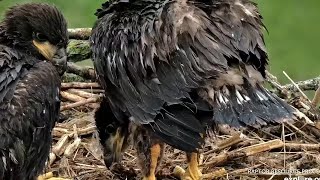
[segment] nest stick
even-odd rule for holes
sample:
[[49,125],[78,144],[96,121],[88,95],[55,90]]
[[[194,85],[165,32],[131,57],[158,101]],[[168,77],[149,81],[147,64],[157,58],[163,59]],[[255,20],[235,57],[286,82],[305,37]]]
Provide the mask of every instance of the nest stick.
[[269,140],[271,141],[261,143],[247,147],[241,148],[235,151],[238,152],[244,152],[246,156],[250,156],[261,152],[267,151],[281,147],[283,147],[283,142],[281,140],[277,139],[273,140]]
[[285,147],[286,147],[288,151],[320,151],[320,145],[319,143],[313,144],[311,144],[307,143],[309,144],[293,143],[288,143],[288,141],[285,145]]
[[73,136],[76,141],[78,138],[78,129],[76,124],[74,124],[73,127]]
[[98,83],[94,83],[78,82],[74,82],[70,83],[61,83],[61,89],[68,89],[72,88],[81,89],[99,89],[101,88],[99,84]]
[[91,30],[93,29],[89,28],[76,28],[72,29],[68,29],[68,34],[70,39],[79,39],[84,40],[89,39],[89,38],[91,34]]
[[90,67],[83,67],[79,66],[74,63],[70,62],[68,62],[67,67],[67,71],[68,73],[72,73],[80,76],[84,78],[85,79],[95,80],[96,78],[96,74],[94,68]]
[[57,156],[52,152],[50,152],[49,157],[49,164],[47,165],[51,166],[55,161]]
[[284,70],[283,73],[291,82],[297,89],[301,94],[304,98],[309,100],[307,96],[305,94],[300,88],[290,77]]
[[[300,81],[295,83],[301,90],[306,91],[311,90],[315,91],[319,87],[320,81],[320,76],[318,76],[318,77],[310,79],[304,81]],[[282,87],[288,90],[297,92],[296,91],[298,90],[295,86],[294,84],[287,84]]]
[[313,143],[318,143],[318,141],[312,137],[308,135],[304,132],[298,128],[294,125],[290,123],[285,123],[302,135],[307,139]]
[[218,145],[219,149],[223,149],[229,147],[242,141],[242,138],[241,133],[239,133],[230,138],[226,140],[219,143]]
[[210,165],[214,166],[222,164],[231,159],[239,158],[249,156],[266,151],[267,151],[278,148],[283,147],[283,143],[281,140],[277,139],[276,140],[272,140],[267,142],[265,142],[247,147],[236,150],[229,152],[224,153],[217,156],[210,161],[205,163],[204,165]]
[[67,157],[72,157],[74,153],[78,148],[81,142],[81,139],[80,138],[76,138],[75,141],[67,146],[64,152],[64,155]]
[[222,169],[219,169],[215,171],[211,172],[207,174],[203,174],[202,177],[204,179],[212,179],[225,176],[227,173],[227,172],[224,168],[220,168]]
[[[67,92],[63,91],[60,92],[60,93],[62,97],[68,100],[73,102],[77,102],[86,100],[86,98],[81,97],[77,95]],[[97,108],[97,105],[93,104],[88,104],[90,103],[84,105],[94,109]]]
[[316,89],[315,95],[312,101],[312,105],[315,106],[317,106],[320,102],[320,84],[317,90]]
[[95,125],[91,125],[89,126],[88,126],[84,128],[78,129],[77,131],[79,136],[81,136],[91,134],[96,130],[96,126]]
[[282,91],[284,89],[280,83],[278,82],[277,77],[276,77],[269,72],[266,72],[268,82],[273,86],[271,87],[278,89],[276,90]]
[[106,92],[102,89],[81,89],[81,91],[92,93],[97,94],[103,93]]
[[100,99],[96,97],[92,97],[94,98],[89,98],[84,100],[69,104],[62,106],[61,105],[60,111],[62,111],[70,109],[84,105],[90,103],[95,103]]
[[221,150],[236,144],[242,141],[243,140],[241,136],[241,133],[240,132],[231,137],[221,142],[217,145],[217,148],[215,148],[204,153],[203,154],[203,155],[207,155],[215,152],[221,151]]
[[62,91],[60,93],[63,98],[73,102],[76,102],[85,100],[85,98],[79,96],[68,92]]
[[90,169],[100,169],[105,170],[106,168],[106,166],[96,165],[92,165],[80,163],[74,163],[78,166],[75,167],[85,168]]
[[52,135],[55,137],[60,137],[66,134],[70,134],[69,133],[68,129],[63,128],[59,127],[58,128],[57,126],[53,128]]
[[69,89],[67,92],[74,94],[83,98],[87,98],[96,97],[97,95],[92,93],[77,89]]
[[64,134],[54,146],[52,149],[52,152],[57,155],[59,156],[63,153],[65,148],[66,148],[66,143],[67,145],[69,141],[69,137],[68,134]]
[[[75,130],[70,130],[63,128],[59,127],[55,127],[53,130],[53,136],[56,137],[61,137],[65,135],[66,135],[70,138],[75,137]],[[77,135],[80,136],[88,135],[94,133],[96,129],[96,126],[91,124],[90,124],[86,126],[81,128],[77,128],[76,131]]]

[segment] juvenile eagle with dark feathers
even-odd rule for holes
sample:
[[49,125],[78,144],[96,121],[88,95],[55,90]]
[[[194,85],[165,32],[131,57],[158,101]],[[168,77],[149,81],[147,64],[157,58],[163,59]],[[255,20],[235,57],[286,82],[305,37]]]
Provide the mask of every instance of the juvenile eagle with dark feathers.
[[45,163],[48,158],[52,140],[51,133],[53,127],[58,118],[60,106],[60,100],[59,96],[60,86],[60,75],[66,70],[66,46],[68,41],[67,34],[67,27],[65,19],[61,13],[57,8],[44,4],[39,4],[32,3],[13,6],[7,11],[3,20],[0,24],[0,179],[7,180],[28,180],[35,179],[44,169]]
[[120,160],[121,152],[126,148],[128,138],[133,140],[141,162],[144,179],[153,180],[161,157],[164,142],[187,153],[189,165],[187,173],[181,179],[200,179],[201,174],[198,170],[197,150],[203,145],[206,129],[212,129],[216,123],[228,124],[235,127],[249,126],[258,128],[266,125],[280,123],[287,119],[291,119],[294,110],[282,100],[268,91],[262,85],[265,80],[268,58],[263,36],[264,25],[256,4],[247,0],[115,0],[105,3],[97,13],[98,19],[93,29],[91,39],[94,65],[101,84],[106,92],[106,97],[96,113],[96,123],[105,155],[105,161],[108,166],[113,162]]

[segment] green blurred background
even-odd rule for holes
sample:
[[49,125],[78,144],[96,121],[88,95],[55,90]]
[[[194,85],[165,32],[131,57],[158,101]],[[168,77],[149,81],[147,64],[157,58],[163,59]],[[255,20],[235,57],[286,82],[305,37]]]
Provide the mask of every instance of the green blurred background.
[[[320,67],[318,62],[320,59],[320,47],[318,44],[320,40],[320,13],[319,9],[320,5],[320,0],[255,0],[259,5],[260,9],[269,32],[269,34],[266,33],[266,41],[270,56],[271,64],[269,68],[270,71],[277,76],[282,83],[286,83],[289,81],[284,76],[282,71],[286,71],[295,81],[314,77],[320,75]],[[51,4],[54,4],[62,10],[69,22],[69,28],[82,27],[92,27],[95,19],[94,12],[104,0],[19,0],[2,0],[0,3],[0,18],[2,19],[4,12],[8,7],[17,3],[34,2],[47,2]]]

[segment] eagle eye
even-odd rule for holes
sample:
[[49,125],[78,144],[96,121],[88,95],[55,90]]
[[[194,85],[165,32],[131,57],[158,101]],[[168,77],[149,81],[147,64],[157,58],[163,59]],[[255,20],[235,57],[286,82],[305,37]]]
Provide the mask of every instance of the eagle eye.
[[35,33],[34,35],[34,39],[35,39],[40,42],[44,42],[47,41],[47,36],[43,34],[38,32],[39,33]]
[[106,128],[106,132],[109,134],[113,133],[115,131],[115,127],[111,124],[109,124]]

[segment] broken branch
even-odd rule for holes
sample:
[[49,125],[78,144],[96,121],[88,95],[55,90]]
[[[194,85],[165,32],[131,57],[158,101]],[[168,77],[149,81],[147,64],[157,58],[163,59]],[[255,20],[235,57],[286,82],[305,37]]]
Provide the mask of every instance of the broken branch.
[[96,74],[94,68],[90,67],[83,67],[79,66],[74,63],[70,62],[68,62],[67,67],[68,67],[67,70],[68,73],[72,73],[80,76],[86,79],[95,80],[96,80]]
[[[311,90],[315,90],[313,91],[317,90],[318,87],[320,83],[320,76],[312,79],[311,79],[303,81],[300,81],[296,82],[296,83],[301,90],[306,91]],[[297,92],[299,90],[294,86],[296,85],[290,84],[286,84],[288,85],[284,85],[283,88],[284,88],[291,91]]]
[[67,92],[77,95],[83,98],[89,98],[98,96],[99,95],[95,94],[81,90],[77,89],[69,89]]
[[[77,95],[67,92],[63,91],[60,92],[60,93],[62,97],[68,100],[73,102],[77,102],[86,100],[86,98],[81,97]],[[97,107],[95,104],[86,104],[84,105],[94,109]],[[97,94],[96,96],[98,96]]]
[[70,40],[68,45],[67,50],[68,61],[71,62],[77,62],[82,61],[88,59],[90,59],[92,53],[90,47],[89,41],[85,40]]
[[221,150],[236,144],[242,141],[243,139],[243,137],[242,137],[240,132],[231,137],[219,143],[216,148],[215,148],[204,153],[203,154],[205,155],[210,154],[212,153],[221,151]]
[[97,89],[101,88],[99,84],[98,83],[94,83],[78,82],[73,82],[69,83],[61,83],[61,89],[68,89],[72,88],[83,89]]
[[320,83],[319,86],[315,93],[315,95],[312,101],[312,104],[315,108],[320,102]]
[[92,97],[94,98],[89,98],[84,100],[69,104],[62,106],[61,105],[60,111],[64,111],[65,110],[70,109],[84,105],[90,103],[95,103],[99,101],[100,97]]
[[68,34],[70,39],[80,39],[82,40],[89,39],[89,38],[91,34],[92,29],[90,28],[76,28],[74,29],[68,29]]
[[232,151],[224,153],[215,157],[210,161],[203,164],[205,165],[209,165],[214,166],[219,165],[226,162],[227,161],[233,159],[244,157],[252,155],[266,151],[274,149],[281,147],[283,147],[283,143],[281,140],[277,139],[276,140],[272,140],[267,142],[265,142],[247,147]]

